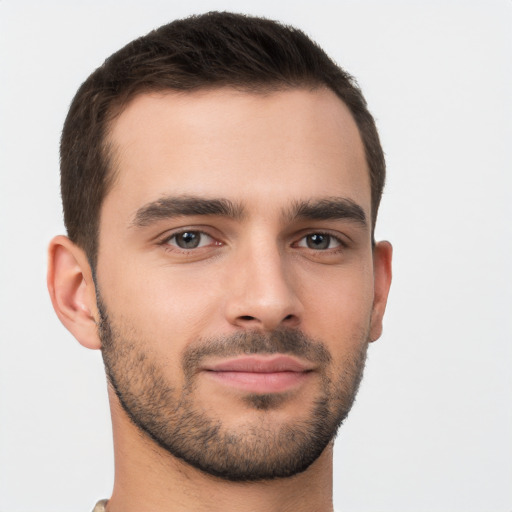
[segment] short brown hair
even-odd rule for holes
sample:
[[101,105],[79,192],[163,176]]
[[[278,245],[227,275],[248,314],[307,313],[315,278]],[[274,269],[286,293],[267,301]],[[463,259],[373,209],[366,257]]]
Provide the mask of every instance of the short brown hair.
[[107,59],[80,87],[72,102],[64,126],[61,141],[61,189],[65,223],[70,239],[85,250],[92,267],[96,266],[100,209],[112,180],[107,139],[110,124],[128,102],[140,93],[165,90],[188,91],[226,86],[254,92],[306,87],[310,88],[329,87],[347,105],[358,127],[363,143],[370,174],[372,205],[372,223],[374,227],[385,178],[385,161],[374,120],[368,109],[363,95],[352,77],[332,61],[321,48],[300,30],[270,20],[225,12],[212,12],[169,23],[130,43]]

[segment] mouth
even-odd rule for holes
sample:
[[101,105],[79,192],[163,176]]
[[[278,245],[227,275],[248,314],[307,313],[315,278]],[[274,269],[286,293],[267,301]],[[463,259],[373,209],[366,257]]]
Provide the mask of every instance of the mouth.
[[296,389],[313,374],[314,366],[287,355],[259,355],[257,356],[245,356],[208,364],[202,369],[207,377],[220,384],[248,392],[260,394],[279,393]]

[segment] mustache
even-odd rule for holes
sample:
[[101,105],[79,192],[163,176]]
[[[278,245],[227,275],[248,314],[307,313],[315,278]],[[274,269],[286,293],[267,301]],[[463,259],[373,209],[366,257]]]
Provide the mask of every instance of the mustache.
[[330,353],[322,342],[312,339],[299,330],[282,328],[266,333],[255,331],[244,331],[221,337],[204,338],[187,347],[182,355],[182,366],[187,374],[191,375],[206,357],[235,357],[241,355],[268,354],[282,353],[299,357],[322,366],[326,365],[332,361]]

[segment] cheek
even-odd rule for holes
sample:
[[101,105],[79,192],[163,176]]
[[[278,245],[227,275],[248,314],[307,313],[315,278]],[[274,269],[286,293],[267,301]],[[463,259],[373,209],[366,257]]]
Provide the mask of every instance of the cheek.
[[157,269],[142,269],[129,263],[121,267],[112,268],[108,272],[105,265],[103,274],[98,276],[103,298],[111,315],[116,318],[122,319],[141,335],[155,350],[168,353],[171,343],[174,350],[181,350],[188,341],[198,339],[214,321],[214,315],[218,308],[220,287],[213,282],[213,277],[209,277],[203,272],[188,272],[183,269],[161,267]]
[[304,321],[305,329],[310,335],[324,339],[326,343],[334,344],[339,350],[345,347],[348,351],[354,345],[366,341],[371,317],[373,302],[373,273],[369,264],[362,262],[360,264],[342,269],[338,268],[321,276],[317,275],[315,279],[304,280],[302,301],[304,305]]

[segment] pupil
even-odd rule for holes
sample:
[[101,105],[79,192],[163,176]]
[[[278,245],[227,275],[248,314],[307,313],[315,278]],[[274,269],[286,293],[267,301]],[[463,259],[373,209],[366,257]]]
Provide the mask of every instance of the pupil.
[[329,244],[329,236],[327,236],[319,234],[313,234],[308,237],[307,241],[310,248],[319,249],[327,249]]
[[191,232],[187,232],[180,234],[177,238],[177,244],[182,248],[194,248],[198,246],[199,242],[199,237],[197,233]]

